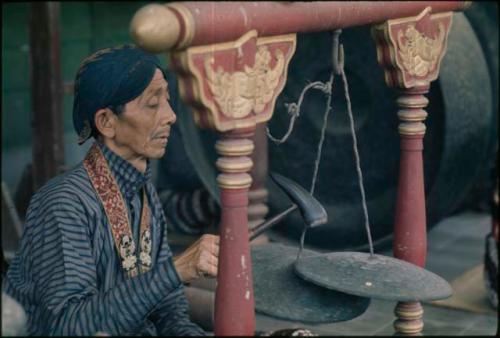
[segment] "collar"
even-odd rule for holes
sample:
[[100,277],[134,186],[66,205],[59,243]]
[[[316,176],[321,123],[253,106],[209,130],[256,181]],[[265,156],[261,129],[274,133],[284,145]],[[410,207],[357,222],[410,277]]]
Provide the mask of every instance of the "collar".
[[151,177],[151,167],[149,159],[147,162],[146,170],[144,174],[138,170],[130,163],[115,153],[100,141],[98,143],[109,166],[111,171],[117,182],[124,197],[127,201],[131,200],[135,194],[139,192],[140,190]]

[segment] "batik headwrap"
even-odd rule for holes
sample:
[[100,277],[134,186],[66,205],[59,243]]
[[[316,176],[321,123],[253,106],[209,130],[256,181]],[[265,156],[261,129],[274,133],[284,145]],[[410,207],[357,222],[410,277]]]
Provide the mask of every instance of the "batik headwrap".
[[131,101],[138,97],[150,83],[157,68],[163,71],[157,57],[132,45],[123,45],[117,47],[101,49],[83,60],[78,70],[75,82],[75,92],[73,110],[73,123],[78,136],[78,143],[82,144],[95,133],[94,116],[99,109],[108,108],[113,108]]

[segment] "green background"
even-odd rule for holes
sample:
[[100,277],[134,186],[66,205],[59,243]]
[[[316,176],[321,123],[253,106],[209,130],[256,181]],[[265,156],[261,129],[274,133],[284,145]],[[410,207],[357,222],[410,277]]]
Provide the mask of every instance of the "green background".
[[[22,172],[27,164],[31,162],[31,149],[32,137],[31,118],[33,109],[31,105],[29,50],[29,3],[2,3],[2,180],[6,182],[11,191],[15,188]],[[153,1],[141,1],[137,2],[60,2],[60,11],[61,72],[64,85],[68,88],[72,83],[81,60],[97,49],[125,43],[132,43],[129,33],[130,22],[136,10]],[[65,90],[62,100],[65,141],[65,164],[70,166],[76,163],[86,151],[87,146],[77,146],[72,124],[72,115],[73,93]],[[165,55],[158,55],[165,68],[167,64]]]

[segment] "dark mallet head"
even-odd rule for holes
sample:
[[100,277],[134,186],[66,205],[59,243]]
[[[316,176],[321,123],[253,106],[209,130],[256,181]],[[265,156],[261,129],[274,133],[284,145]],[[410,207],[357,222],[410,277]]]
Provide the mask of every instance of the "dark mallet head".
[[288,196],[298,207],[305,222],[307,227],[315,227],[326,223],[328,219],[327,213],[322,205],[308,192],[296,183],[293,181],[283,176],[276,173],[271,173],[270,175],[273,180]]

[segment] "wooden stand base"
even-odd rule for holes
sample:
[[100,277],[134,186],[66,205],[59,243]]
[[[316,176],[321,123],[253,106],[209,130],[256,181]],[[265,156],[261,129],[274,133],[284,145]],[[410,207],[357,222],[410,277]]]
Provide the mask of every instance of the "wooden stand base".
[[424,326],[423,319],[423,309],[420,302],[398,302],[394,312],[397,318],[394,322],[395,335],[405,335],[403,336],[411,335],[420,336]]

